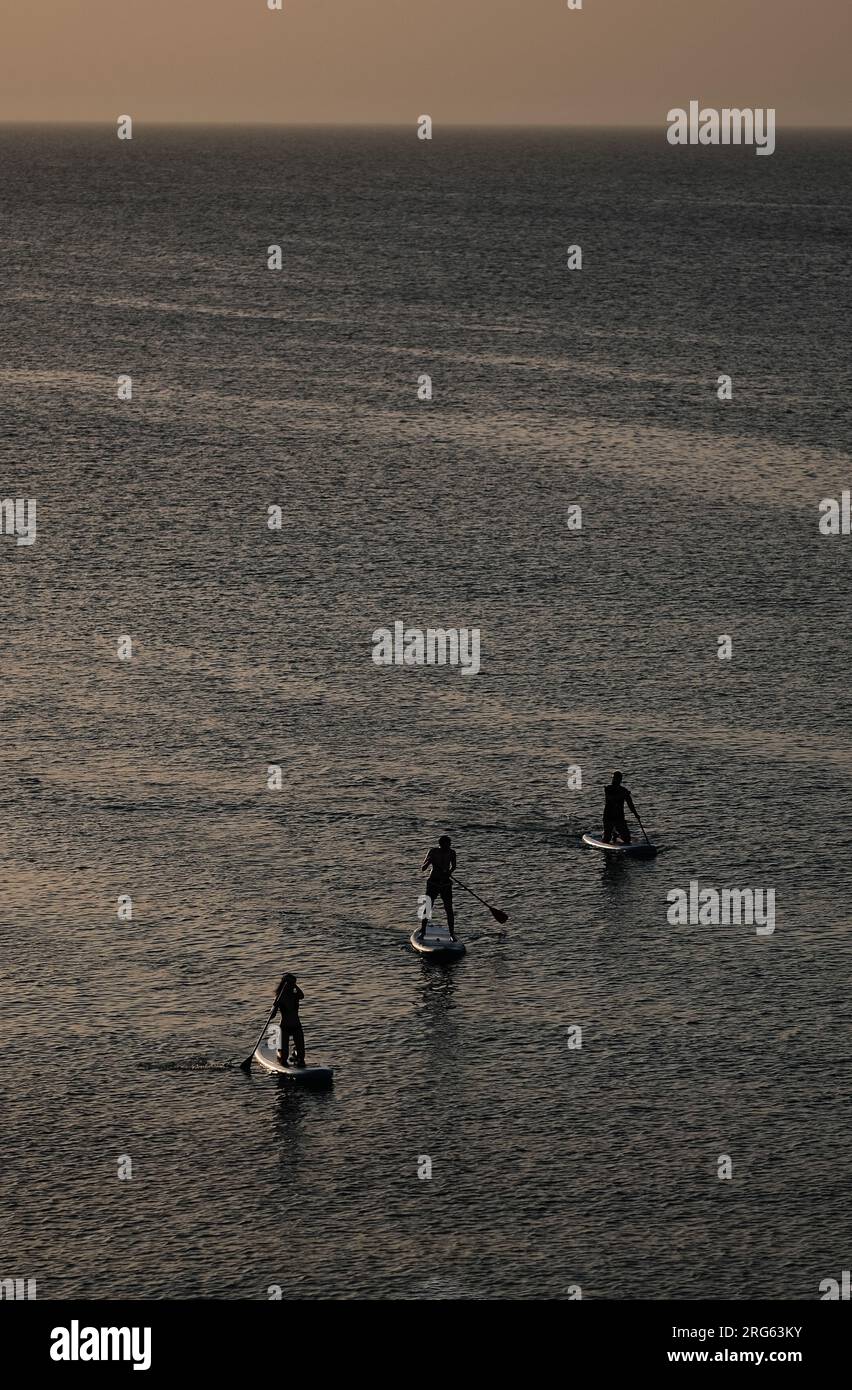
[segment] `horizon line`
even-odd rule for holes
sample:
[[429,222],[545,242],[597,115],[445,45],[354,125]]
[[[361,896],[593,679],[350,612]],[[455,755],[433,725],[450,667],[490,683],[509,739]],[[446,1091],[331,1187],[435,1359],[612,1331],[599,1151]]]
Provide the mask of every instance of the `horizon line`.
[[[417,127],[417,121],[353,121],[346,123],[337,121],[207,120],[147,120],[142,117],[132,116],[134,124],[149,128],[260,129],[410,130]],[[622,123],[525,121],[519,122],[481,122],[453,121],[439,125],[442,130],[560,130],[657,131],[666,129],[664,117],[659,125],[645,122],[626,124]],[[108,119],[21,119],[0,117],[0,127],[48,127],[71,128],[87,127],[111,129],[121,116]],[[818,124],[778,125],[778,129],[794,131],[852,132],[852,121],[844,125]]]

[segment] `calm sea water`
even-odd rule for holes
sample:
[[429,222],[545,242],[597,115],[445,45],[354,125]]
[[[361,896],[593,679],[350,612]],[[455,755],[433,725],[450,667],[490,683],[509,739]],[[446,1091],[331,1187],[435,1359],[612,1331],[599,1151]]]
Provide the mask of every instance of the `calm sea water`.
[[[772,159],[737,150],[672,150],[660,135],[444,132],[428,146],[408,132],[138,131],[129,145],[107,131],[6,130],[0,134],[4,213],[0,230],[0,492],[38,500],[37,544],[0,539],[2,587],[2,1276],[37,1277],[39,1298],[265,1298],[271,1284],[300,1299],[564,1298],[579,1283],[586,1298],[811,1298],[849,1263],[849,633],[852,539],[818,534],[818,502],[850,486],[850,141],[783,136]],[[504,933],[472,899],[458,902],[467,958],[450,969],[425,966],[409,949],[424,850],[444,830],[454,837],[461,875],[512,915]],[[225,1065],[250,1051],[283,968],[299,973],[309,1057],[336,1066],[333,1093],[295,1093]],[[371,631],[394,623],[481,628],[482,672],[373,665]],[[775,888],[777,930],[669,926],[666,893],[696,877],[703,885]],[[663,853],[654,862],[610,865],[577,842],[600,818],[601,786],[618,765]],[[583,245],[583,273],[564,269],[570,244]],[[133,402],[115,399],[120,373],[133,375]],[[284,789],[266,790],[267,764],[282,765]],[[721,372],[734,377],[733,402],[715,398]],[[134,638],[133,662],[115,659],[120,634]],[[416,400],[421,373],[433,376],[434,400]],[[282,273],[265,268],[271,243],[283,248]],[[115,916],[122,893],[133,895],[133,922]],[[733,636],[733,660],[716,659],[721,633]],[[581,533],[565,524],[572,503],[584,509]],[[273,503],[284,508],[280,533],[265,526]],[[733,1180],[717,1179],[719,1155],[732,1157]]]

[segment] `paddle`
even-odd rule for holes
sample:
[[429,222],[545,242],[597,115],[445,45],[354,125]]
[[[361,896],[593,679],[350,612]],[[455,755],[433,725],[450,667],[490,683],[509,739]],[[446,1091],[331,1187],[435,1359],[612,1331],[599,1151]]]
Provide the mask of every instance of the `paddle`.
[[641,829],[646,842],[650,845],[651,843],[648,836],[644,829],[644,827],[640,818],[634,807],[634,814],[636,815],[636,819]]
[[255,1051],[260,1044],[264,1037],[269,1024],[278,1007],[276,999],[256,1043],[251,1053],[244,1061],[240,1063],[240,1069],[247,1073],[251,1072],[250,1071]]
[[452,881],[476,898],[481,903],[486,907],[497,922],[504,925],[508,920],[508,914],[491,906],[473,890],[452,875],[450,875]]

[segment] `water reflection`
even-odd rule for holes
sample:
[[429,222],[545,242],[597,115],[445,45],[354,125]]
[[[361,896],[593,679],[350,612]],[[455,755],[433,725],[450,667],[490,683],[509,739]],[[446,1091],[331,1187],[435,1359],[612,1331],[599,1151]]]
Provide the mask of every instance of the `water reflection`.
[[463,965],[462,961],[441,963],[421,961],[420,996],[420,1015],[425,1018],[425,1043],[428,1055],[435,1061],[442,1061],[455,1053],[457,1046],[458,1030],[454,1015],[458,985],[457,973]]

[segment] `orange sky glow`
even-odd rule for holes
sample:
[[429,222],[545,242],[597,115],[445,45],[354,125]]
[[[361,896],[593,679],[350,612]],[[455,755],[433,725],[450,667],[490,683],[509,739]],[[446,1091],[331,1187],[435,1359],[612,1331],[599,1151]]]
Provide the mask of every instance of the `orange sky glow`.
[[852,0],[583,0],[582,11],[568,10],[567,0],[283,0],[282,12],[270,12],[266,0],[3,0],[0,16],[0,121],[112,121],[126,112],[140,122],[408,124],[425,112],[438,124],[658,125],[668,110],[694,99],[708,106],[775,107],[782,126],[852,124],[849,63],[852,46]]

